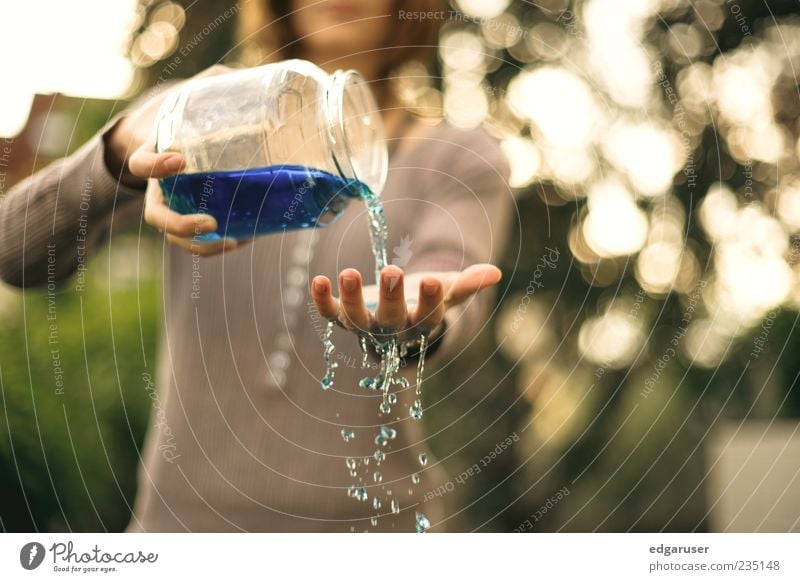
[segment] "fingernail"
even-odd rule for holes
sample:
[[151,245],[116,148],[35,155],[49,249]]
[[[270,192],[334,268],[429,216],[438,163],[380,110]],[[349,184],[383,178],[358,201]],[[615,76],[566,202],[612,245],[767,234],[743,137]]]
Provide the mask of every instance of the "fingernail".
[[327,290],[327,286],[324,280],[322,279],[314,279],[313,283],[312,281],[314,291],[318,293],[323,293]]
[[201,215],[197,220],[197,228],[203,231],[212,231],[216,229],[216,222],[213,218],[206,215]]
[[422,284],[424,295],[432,296],[435,295],[438,289],[438,284],[434,283],[426,282]]
[[183,160],[182,156],[176,154],[164,160],[163,167],[168,171],[176,171],[180,169],[183,164]]
[[356,290],[357,286],[357,278],[350,276],[348,277],[342,277],[342,285],[345,291],[352,291]]

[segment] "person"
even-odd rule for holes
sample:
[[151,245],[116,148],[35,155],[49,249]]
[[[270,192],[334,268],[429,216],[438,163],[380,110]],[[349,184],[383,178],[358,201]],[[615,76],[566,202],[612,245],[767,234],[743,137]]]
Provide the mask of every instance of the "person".
[[[210,215],[179,215],[168,208],[155,180],[179,172],[185,162],[179,154],[156,154],[152,148],[152,125],[160,102],[173,86],[143,100],[114,120],[74,154],[47,167],[11,189],[0,208],[0,277],[13,285],[28,287],[71,276],[84,259],[76,241],[84,228],[87,248],[93,250],[120,229],[141,219],[165,234],[163,319],[156,378],[161,410],[153,417],[140,462],[137,495],[128,531],[413,531],[416,512],[426,515],[434,532],[448,529],[440,495],[430,495],[449,479],[427,448],[421,422],[408,416],[414,396],[414,353],[404,361],[403,374],[413,378],[408,389],[400,390],[390,415],[378,415],[379,394],[358,387],[359,380],[376,369],[374,358],[362,369],[358,338],[360,330],[389,330],[411,341],[424,329],[430,336],[427,370],[443,370],[485,324],[492,301],[491,292],[478,292],[499,282],[502,273],[491,264],[502,250],[511,201],[507,164],[496,142],[482,129],[458,129],[443,121],[434,124],[412,115],[393,89],[391,78],[399,65],[433,56],[439,23],[436,19],[406,21],[398,15],[398,2],[391,0],[299,0],[272,2],[252,0],[241,5],[241,41],[260,62],[300,56],[328,70],[356,68],[370,81],[381,107],[390,153],[389,175],[382,197],[388,224],[391,265],[384,268],[376,285],[368,285],[374,265],[363,204],[352,202],[332,225],[238,241],[200,242],[195,236],[218,227]],[[337,366],[334,389],[323,391],[319,383],[324,371],[321,337],[328,318],[339,322],[333,336]],[[374,433],[382,424],[397,429],[380,465],[375,457]],[[436,0],[404,1],[403,9],[430,12],[441,7]],[[367,488],[367,503],[346,493],[356,481]],[[358,459],[357,477],[350,476],[346,459]],[[226,74],[225,67],[214,67],[202,75]],[[370,295],[378,299],[374,312],[367,307]],[[430,456],[425,466],[418,460],[423,452]],[[353,431],[348,443],[340,434]]]

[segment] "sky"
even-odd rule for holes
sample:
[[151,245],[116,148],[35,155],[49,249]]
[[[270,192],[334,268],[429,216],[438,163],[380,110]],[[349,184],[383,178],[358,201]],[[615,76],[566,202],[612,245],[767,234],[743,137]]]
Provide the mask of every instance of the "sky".
[[125,55],[130,29],[136,17],[136,0],[26,0],[22,2],[0,2],[0,52],[4,74],[3,87],[0,93],[0,137],[12,137],[22,130],[28,117],[34,94],[61,93],[72,96],[98,98],[116,98],[125,94],[133,78],[133,67]]

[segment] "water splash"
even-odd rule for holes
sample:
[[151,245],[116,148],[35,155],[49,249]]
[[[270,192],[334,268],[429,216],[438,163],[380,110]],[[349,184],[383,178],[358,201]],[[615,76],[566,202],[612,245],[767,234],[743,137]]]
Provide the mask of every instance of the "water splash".
[[[380,392],[381,400],[378,409],[381,414],[388,415],[398,400],[397,392],[410,387],[410,381],[400,374],[401,360],[407,357],[412,342],[401,342],[392,329],[379,333],[366,333],[359,335],[359,344],[362,355],[362,368],[368,368],[370,349],[379,360],[376,374],[364,377],[358,384],[362,389]],[[387,264],[387,244],[388,232],[384,211],[379,197],[364,185],[356,183],[367,211],[369,231],[372,250],[375,261],[375,283],[380,282],[380,272]],[[335,371],[339,364],[335,361],[335,349],[333,341],[334,321],[329,321],[323,336],[324,357],[326,372],[321,382],[323,389],[327,390],[333,387]],[[422,418],[421,390],[428,339],[427,332],[423,331],[419,339],[415,389],[417,398],[409,409],[410,416],[417,421]],[[378,447],[373,456],[378,466],[387,457],[381,449],[397,438],[397,430],[387,426],[380,426],[374,441]],[[347,489],[348,496],[364,502],[368,499],[367,488],[353,484]],[[416,531],[425,531],[430,525],[424,515],[416,513]],[[348,457],[346,464],[353,478],[357,475],[358,461]],[[340,434],[345,443],[356,437],[353,429],[342,429]],[[392,498],[390,504],[392,514],[400,514],[399,500]],[[381,506],[380,495],[374,495],[372,505],[377,511]],[[375,483],[382,482],[381,471],[374,471],[372,476]],[[418,459],[423,467],[427,462],[427,456],[422,452]],[[412,477],[412,483],[418,484],[421,478],[415,473]],[[373,516],[370,521],[373,526],[377,525],[378,516]],[[365,471],[369,461],[368,457],[363,458]],[[386,491],[387,498],[391,498],[391,491]],[[361,476],[358,482],[363,483]]]

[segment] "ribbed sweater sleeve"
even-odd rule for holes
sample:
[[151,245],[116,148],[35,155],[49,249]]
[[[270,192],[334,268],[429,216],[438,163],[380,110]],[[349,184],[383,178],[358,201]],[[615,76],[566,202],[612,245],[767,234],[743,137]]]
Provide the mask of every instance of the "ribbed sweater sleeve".
[[108,234],[110,227],[124,218],[140,214],[145,191],[121,186],[105,165],[103,135],[112,126],[116,119],[70,156],[56,161],[14,186],[0,202],[0,278],[7,283],[19,287],[30,287],[69,277]]
[[[420,211],[405,225],[412,244],[413,253],[405,269],[408,273],[431,271],[460,271],[476,263],[496,263],[507,241],[513,198],[508,182],[509,170],[508,162],[496,142],[485,132],[450,129],[435,142],[420,148],[417,161],[421,168],[427,168],[418,191],[408,194],[421,202]],[[492,288],[484,290],[446,313],[446,331],[430,361],[448,362],[478,334],[489,317],[496,291]]]

